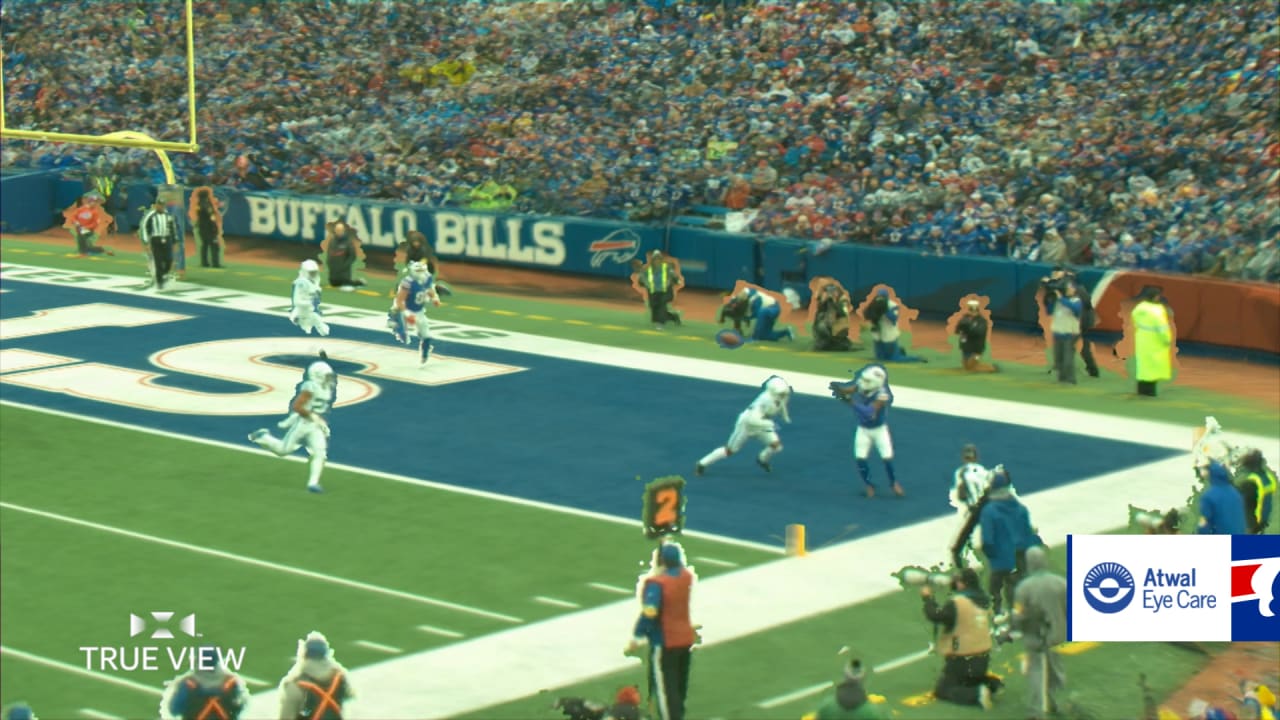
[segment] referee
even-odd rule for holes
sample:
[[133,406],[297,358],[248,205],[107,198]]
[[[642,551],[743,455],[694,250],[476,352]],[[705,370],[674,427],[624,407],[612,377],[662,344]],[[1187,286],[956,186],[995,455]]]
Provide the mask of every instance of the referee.
[[140,224],[139,233],[142,242],[149,252],[153,266],[155,286],[157,290],[163,290],[165,279],[172,269],[173,259],[173,246],[178,241],[177,224],[174,218],[168,212],[164,201],[158,198],[153,203],[152,207],[143,217]]

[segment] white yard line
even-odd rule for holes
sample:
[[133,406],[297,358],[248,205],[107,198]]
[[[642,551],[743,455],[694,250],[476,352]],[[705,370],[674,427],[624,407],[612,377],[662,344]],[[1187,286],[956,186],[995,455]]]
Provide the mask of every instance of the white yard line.
[[521,623],[522,619],[512,616],[416,594],[255,558],[128,530],[104,524],[6,502],[0,502],[0,508],[153,544],[218,558],[282,573],[300,576],[327,583],[392,597],[510,623]]
[[577,609],[582,607],[580,604],[552,597],[544,596],[535,596],[533,600],[541,604],[556,607],[572,609]]
[[78,714],[84,717],[90,718],[94,720],[127,720],[122,716],[116,715],[91,708],[82,708],[78,710]]
[[430,634],[456,639],[465,637],[466,636],[462,633],[429,625],[418,625],[417,629],[423,632]]
[[356,640],[352,644],[368,649],[388,654],[401,654],[404,652],[401,648],[365,640]]
[[268,681],[241,673],[236,674],[248,685],[263,687],[268,687],[274,684]]
[[0,655],[22,660],[66,673],[88,678],[157,697],[162,696],[163,690],[139,682],[74,665],[20,650],[7,646],[0,646]]
[[[770,709],[784,705],[819,694],[834,687],[835,683],[831,681],[827,681],[769,698],[756,703],[757,708]],[[932,653],[927,649],[902,656],[873,667],[872,674],[882,674],[920,661],[926,658]]]
[[697,556],[691,559],[693,563],[702,563],[718,567],[727,568],[736,568],[740,566],[736,563],[706,556]]
[[615,594],[624,595],[634,595],[636,591],[634,588],[626,588],[604,583],[590,582],[586,584],[591,588]]

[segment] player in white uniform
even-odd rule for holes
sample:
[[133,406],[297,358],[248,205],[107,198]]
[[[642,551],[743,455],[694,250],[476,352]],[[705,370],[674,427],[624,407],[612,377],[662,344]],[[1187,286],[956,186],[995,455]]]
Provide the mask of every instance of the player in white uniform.
[[788,404],[793,390],[783,378],[773,375],[762,384],[762,390],[749,407],[738,416],[734,429],[726,444],[710,452],[695,464],[695,475],[703,475],[706,467],[741,450],[750,439],[756,439],[765,446],[757,457],[757,463],[767,472],[771,472],[771,458],[783,449],[773,418],[780,416],[784,422],[790,423]]
[[300,448],[305,447],[310,459],[310,470],[308,490],[315,493],[323,492],[319,481],[327,458],[328,440],[330,433],[327,417],[336,399],[336,373],[326,361],[316,361],[309,366],[292,402],[290,415],[277,426],[286,431],[283,438],[276,438],[265,428],[256,430],[248,435],[250,441],[282,457],[288,456]]
[[388,318],[388,327],[399,342],[410,344],[415,334],[419,341],[420,364],[425,366],[429,359],[432,347],[426,310],[428,304],[438,308],[441,304],[433,278],[425,262],[416,261],[409,263],[409,273],[401,282],[394,302]]
[[[952,486],[949,493],[950,504],[957,512],[956,537],[961,532],[969,520],[970,514],[985,494],[993,476],[993,472],[978,462],[978,451],[975,445],[965,445],[962,451],[962,465],[955,471]],[[958,567],[975,564],[977,559],[972,549],[980,545],[980,528],[975,527],[968,541],[960,551]]]
[[297,278],[293,282],[291,299],[292,303],[289,315],[289,320],[310,336],[313,329],[321,336],[328,336],[330,327],[324,322],[320,310],[320,301],[322,289],[319,277],[319,266],[316,261],[308,259],[301,263]]

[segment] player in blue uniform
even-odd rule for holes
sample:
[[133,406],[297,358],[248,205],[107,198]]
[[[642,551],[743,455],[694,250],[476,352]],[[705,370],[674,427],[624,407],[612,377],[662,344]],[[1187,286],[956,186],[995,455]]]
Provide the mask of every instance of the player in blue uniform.
[[905,494],[895,475],[892,442],[887,422],[888,411],[893,402],[893,395],[888,383],[887,370],[880,364],[872,364],[861,368],[850,382],[832,381],[828,387],[837,399],[850,403],[858,423],[854,439],[854,454],[858,471],[866,487],[865,493],[868,498],[875,497],[875,488],[870,479],[869,453],[873,445],[882,459],[893,492],[900,497]]
[[428,304],[438,308],[441,304],[433,277],[424,262],[412,262],[409,266],[409,273],[401,282],[392,308],[388,317],[388,326],[396,340],[405,344],[410,344],[415,334],[419,341],[420,364],[424,365],[428,362],[432,347],[426,310]]

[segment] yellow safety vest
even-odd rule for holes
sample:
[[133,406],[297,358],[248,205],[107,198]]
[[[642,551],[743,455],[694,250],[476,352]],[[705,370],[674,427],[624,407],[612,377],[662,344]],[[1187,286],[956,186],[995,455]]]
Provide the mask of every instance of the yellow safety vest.
[[1261,525],[1266,519],[1265,514],[1267,510],[1267,501],[1276,494],[1277,484],[1277,478],[1275,474],[1265,467],[1261,473],[1250,473],[1246,479],[1253,482],[1257,488],[1257,498],[1254,511],[1256,524]]
[[647,286],[650,291],[664,291],[668,288],[669,276],[668,264],[663,263],[661,266],[661,287],[655,287],[654,279],[654,268],[651,266],[647,268],[646,282]]

